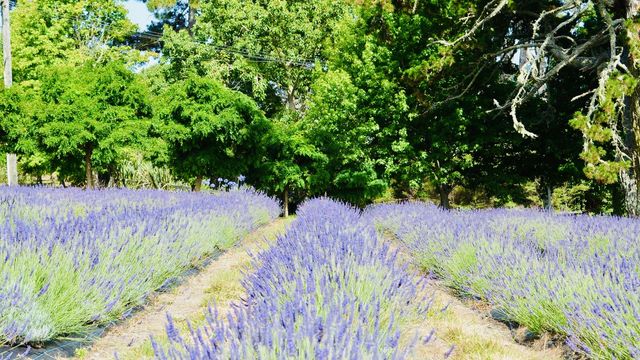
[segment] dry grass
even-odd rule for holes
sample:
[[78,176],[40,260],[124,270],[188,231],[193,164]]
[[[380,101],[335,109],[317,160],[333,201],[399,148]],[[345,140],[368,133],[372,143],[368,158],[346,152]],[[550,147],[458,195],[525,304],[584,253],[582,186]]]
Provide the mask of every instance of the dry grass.
[[[404,328],[403,337],[406,342],[418,337],[417,345],[410,358],[423,360],[432,359],[444,359],[447,352],[455,345],[449,359],[498,360],[511,360],[520,359],[533,360],[562,359],[562,348],[556,348],[539,350],[516,343],[509,329],[503,324],[487,317],[480,312],[473,310],[447,291],[444,287],[435,282],[427,287],[426,291],[433,293],[435,297],[433,306],[426,318],[416,320]],[[435,330],[433,339],[426,344],[419,340],[430,334],[431,330]]]

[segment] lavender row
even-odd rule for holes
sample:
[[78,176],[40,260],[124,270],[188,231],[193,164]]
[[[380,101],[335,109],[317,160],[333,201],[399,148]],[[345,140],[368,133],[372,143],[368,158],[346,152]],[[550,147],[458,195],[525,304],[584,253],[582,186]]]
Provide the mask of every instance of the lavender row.
[[623,359],[640,358],[640,221],[626,218],[558,215],[543,212],[518,210],[442,211],[434,206],[420,203],[408,203],[396,205],[381,205],[370,208],[367,213],[381,231],[393,234],[403,242],[423,269],[434,273],[463,295],[486,299],[511,320],[521,324],[536,333],[547,331],[565,335],[569,346],[593,359]]
[[29,188],[13,188],[1,187],[0,192],[0,297],[0,344],[38,343],[68,334],[79,334],[126,316],[135,306],[142,304],[149,294],[192,267],[195,261],[233,244],[238,238],[252,229],[275,218],[280,212],[278,202],[250,190],[241,190],[214,195],[153,191],[115,190],[85,191],[77,189]]
[[225,316],[210,308],[206,318],[206,324],[182,334],[176,330],[177,326],[170,318],[167,328],[168,345],[152,341],[157,359],[401,359],[406,357],[412,346],[411,342],[401,338],[401,326],[409,319],[425,316],[431,300],[422,293],[423,282],[415,280],[405,267],[398,265],[395,252],[379,241],[372,225],[362,219],[359,212],[345,205],[323,199],[308,201],[299,209],[297,218],[284,236],[279,237],[274,245],[253,257],[253,272],[246,275],[243,282],[246,294],[243,300],[233,305],[233,311]]

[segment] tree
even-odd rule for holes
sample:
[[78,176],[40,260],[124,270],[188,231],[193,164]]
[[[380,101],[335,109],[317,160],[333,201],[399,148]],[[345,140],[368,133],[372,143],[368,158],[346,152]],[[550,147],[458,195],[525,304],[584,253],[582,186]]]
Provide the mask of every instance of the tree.
[[[471,2],[465,1],[393,2],[364,3],[354,20],[348,19],[328,66],[348,72],[356,86],[367,94],[357,106],[360,116],[374,119],[380,130],[374,138],[373,146],[378,153],[374,158],[384,166],[386,175],[399,196],[415,196],[425,183],[435,185],[443,208],[448,206],[449,192],[457,185],[479,189],[501,197],[519,196],[522,182],[534,180],[541,184],[540,191],[549,193],[557,186],[580,177],[578,135],[568,124],[566,116],[581,108],[585,101],[567,101],[567,92],[574,91],[577,96],[588,82],[588,77],[570,78],[570,74],[563,73],[562,78],[569,84],[549,82],[525,104],[519,106],[522,121],[528,130],[544,135],[537,138],[522,138],[517,129],[504,126],[511,115],[507,112],[495,111],[494,101],[502,102],[519,89],[518,75],[525,62],[514,61],[522,50],[521,41],[529,36],[531,29],[525,24],[540,2],[526,2],[511,12],[491,12],[498,1]],[[491,14],[491,26],[469,26],[464,19],[470,8],[473,14]],[[390,94],[408,94],[404,99]]]
[[290,203],[299,203],[310,194],[310,189],[320,189],[320,184],[325,184],[329,175],[323,172],[329,161],[328,157],[313,144],[308,134],[302,128],[303,122],[287,119],[276,119],[271,124],[269,131],[265,132],[262,139],[265,151],[255,168],[247,172],[247,182],[270,194],[282,196],[283,206],[283,213],[285,217],[289,215]]
[[602,0],[510,2],[506,0],[495,0],[487,3],[476,15],[476,19],[464,35],[447,45],[462,46],[468,40],[478,36],[481,29],[502,17],[510,18],[509,31],[519,35],[513,37],[514,41],[504,43],[498,54],[508,54],[523,48],[522,64],[517,77],[519,86],[513,95],[499,104],[499,110],[508,110],[515,128],[525,136],[536,136],[519,120],[518,109],[529,100],[538,96],[565,68],[584,75],[589,79],[597,79],[585,92],[574,94],[572,100],[588,100],[586,105],[571,119],[571,124],[583,134],[583,148],[581,156],[585,162],[584,172],[587,176],[605,184],[619,181],[625,193],[626,209],[629,215],[640,215],[640,154],[638,150],[638,138],[640,97],[636,80],[638,73],[638,18],[639,5],[635,1],[623,0],[610,2]]
[[368,117],[360,116],[358,106],[362,98],[368,96],[353,85],[348,74],[340,70],[323,73],[313,84],[309,106],[303,122],[309,141],[329,159],[324,165],[321,172],[325,174],[324,181],[317,182],[311,192],[323,192],[340,199],[363,206],[382,194],[387,186],[386,181],[378,177],[375,160],[372,156],[372,144],[379,128],[377,123]]
[[188,29],[192,29],[195,25],[200,4],[200,0],[139,0],[147,4],[148,9],[150,10],[159,21],[152,23],[149,30],[154,30],[161,31],[164,25],[167,25],[174,30]]
[[[359,7],[356,18],[345,18],[340,29],[340,38],[330,58],[329,67],[343,70],[348,73],[359,93],[354,116],[364,123],[369,122],[373,125],[367,138],[373,149],[370,156],[378,173],[395,188],[397,196],[414,197],[426,181],[436,185],[439,191],[442,206],[448,207],[448,196],[453,186],[462,181],[462,172],[471,166],[473,146],[470,142],[468,128],[477,112],[473,110],[476,106],[472,104],[468,110],[455,105],[439,111],[432,111],[435,103],[442,100],[449,84],[441,77],[434,76],[435,71],[453,64],[443,62],[439,47],[429,43],[429,36],[451,36],[455,24],[470,4],[465,2],[453,5],[448,2],[382,2],[378,3],[366,3]],[[459,77],[460,66],[450,73]]]
[[[271,0],[267,1],[239,0],[226,0],[201,3],[201,15],[190,37],[184,31],[176,33],[165,32],[165,46],[169,81],[179,81],[194,75],[210,76],[220,79],[229,87],[242,92],[253,98],[272,121],[274,130],[266,144],[273,157],[259,171],[269,178],[280,174],[283,178],[268,185],[261,181],[255,181],[269,191],[277,191],[288,206],[289,191],[294,191],[303,196],[320,191],[311,187],[315,182],[309,181],[317,169],[314,164],[326,157],[321,155],[323,149],[314,147],[305,133],[304,116],[314,75],[313,69],[322,65],[325,48],[334,41],[332,25],[345,15],[348,8],[344,2],[321,1],[316,2]],[[284,133],[292,138],[285,140]],[[293,129],[302,133],[292,133]]]
[[63,177],[77,173],[78,165],[84,163],[85,186],[90,189],[94,187],[94,170],[112,175],[121,152],[124,147],[135,143],[146,134],[151,113],[147,94],[132,72],[121,64],[98,65],[89,63],[81,67],[58,66],[47,72],[42,80],[41,95],[42,107],[40,113],[36,115],[39,126],[36,135],[42,148],[51,158],[52,164]]
[[294,1],[272,0],[265,1],[249,0],[223,0],[203,3],[201,15],[194,36],[218,63],[226,65],[219,68],[220,75],[230,87],[240,90],[261,101],[271,98],[267,93],[277,93],[279,105],[293,111],[303,112],[313,77],[311,69],[322,64],[325,50],[334,40],[333,25],[346,15],[349,7],[343,1]]
[[228,89],[220,81],[205,77],[193,76],[169,85],[156,101],[156,132],[167,142],[169,149],[169,163],[179,177],[192,182],[194,191],[199,191],[204,177],[234,179],[248,171],[260,159],[261,149],[261,135],[268,131],[269,124],[264,115],[252,100],[244,94]]
[[38,128],[36,120],[36,116],[39,110],[37,94],[32,88],[20,85],[17,85],[3,90],[0,94],[0,142],[2,152],[19,154],[24,158],[23,167],[28,172],[34,173],[38,176],[43,174],[47,169],[47,159],[46,155],[42,153],[38,145],[36,133]]
[[85,0],[73,1],[33,0],[31,1],[20,1],[12,14],[12,47],[14,55],[14,81],[18,83],[26,81],[30,82],[37,81],[49,67],[63,64],[67,66],[78,65],[93,61],[100,63],[112,61],[134,62],[142,60],[138,53],[126,47],[120,46],[135,30],[136,26],[127,19],[127,11],[118,0]]

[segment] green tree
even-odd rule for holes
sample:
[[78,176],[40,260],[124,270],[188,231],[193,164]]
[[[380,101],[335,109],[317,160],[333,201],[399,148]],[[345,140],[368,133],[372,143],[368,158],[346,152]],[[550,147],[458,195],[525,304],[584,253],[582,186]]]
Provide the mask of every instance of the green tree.
[[12,15],[12,42],[14,83],[38,80],[49,67],[63,64],[67,66],[80,65],[90,61],[101,63],[112,61],[127,61],[134,62],[142,60],[138,52],[119,45],[136,30],[136,26],[127,19],[127,11],[118,0],[85,0],[73,1],[33,0],[31,1],[19,1]]
[[[238,0],[224,0],[201,3],[201,13],[191,37],[184,31],[175,33],[165,32],[164,50],[166,55],[167,77],[170,81],[178,81],[196,74],[200,76],[211,76],[222,80],[229,87],[251,96],[272,121],[274,129],[265,145],[273,156],[259,170],[268,178],[283,176],[281,180],[268,182],[254,180],[255,185],[279,194],[289,202],[289,191],[295,191],[297,200],[314,193],[325,193],[314,186],[320,183],[320,170],[317,165],[321,163],[323,149],[315,145],[307,135],[304,122],[314,75],[314,68],[322,68],[325,50],[335,41],[333,27],[346,14],[349,7],[343,2],[322,1],[316,2],[272,0],[268,1]],[[285,135],[292,137],[286,140]]]
[[234,179],[254,167],[260,156],[262,143],[261,137],[269,128],[269,123],[262,112],[250,98],[243,94],[226,88],[221,82],[211,78],[193,76],[184,80],[178,81],[168,86],[156,100],[156,132],[167,142],[169,154],[169,164],[179,177],[192,182],[194,191],[199,191],[204,177]]
[[373,145],[376,134],[379,129],[378,124],[372,119],[359,112],[358,106],[362,103],[362,99],[368,95],[353,85],[350,77],[346,72],[337,70],[324,73],[313,83],[308,110],[303,121],[309,141],[329,159],[319,173],[325,174],[323,181],[318,181],[310,191],[323,192],[358,205],[365,205],[383,193],[386,188],[386,181],[379,177],[373,155]]
[[194,36],[200,42],[216,62],[225,65],[218,68],[219,74],[230,87],[238,89],[262,101],[275,97],[269,97],[267,93],[277,93],[279,105],[298,112],[303,111],[313,77],[313,72],[309,70],[323,63],[325,49],[334,41],[334,25],[347,14],[348,7],[344,1],[298,1],[270,0],[266,1],[248,0],[223,0],[201,3],[202,12]]
[[289,119],[275,119],[271,124],[269,131],[265,132],[262,139],[265,151],[261,159],[254,168],[247,172],[247,182],[268,193],[282,197],[284,216],[289,216],[289,203],[298,203],[308,196],[311,188],[319,189],[321,184],[326,183],[328,176],[324,171],[329,161],[328,157],[313,144],[308,134],[302,127],[303,122]]
[[41,109],[38,97],[36,91],[30,87],[21,85],[17,85],[7,89],[3,89],[0,93],[0,143],[2,152],[6,152],[20,154],[21,158],[21,168],[28,173],[34,174],[39,180],[45,172],[50,172],[49,161],[49,157],[42,151],[38,145],[38,139],[37,132],[39,124],[37,122],[37,115]]
[[[504,14],[493,18],[492,25],[476,30],[475,35],[457,47],[449,45],[464,36],[468,28],[462,20],[470,8],[478,11],[491,2],[452,1],[410,2],[365,2],[358,10],[358,17],[344,19],[340,38],[330,58],[329,68],[343,70],[350,75],[352,83],[363,93],[356,107],[359,119],[373,119],[378,127],[370,147],[374,149],[372,157],[398,196],[415,197],[426,184],[436,188],[442,207],[449,207],[449,194],[455,186],[460,185],[504,198],[521,195],[521,183],[538,179],[545,189],[576,178],[579,134],[572,131],[561,115],[579,108],[581,101],[564,103],[554,100],[552,85],[521,108],[523,121],[530,127],[545,135],[535,139],[523,138],[517,130],[509,127],[510,114],[495,110],[494,101],[505,101],[516,89],[520,64],[513,61],[520,50],[518,43],[532,30],[520,25],[532,10]],[[580,89],[579,83],[573,85],[565,88]]]
[[37,116],[38,128],[36,136],[42,149],[51,158],[52,166],[57,169],[62,177],[78,174],[79,165],[84,163],[85,187],[91,188],[95,187],[93,172],[106,173],[111,177],[124,148],[138,142],[146,135],[151,111],[146,91],[133,73],[121,64],[112,63],[108,65],[88,64],[81,67],[58,66],[52,69],[43,77],[40,97],[42,106]]
[[[467,125],[472,120],[466,110],[454,107],[440,113],[434,113],[430,111],[436,101],[433,97],[444,91],[446,84],[428,75],[434,70],[451,64],[442,62],[439,46],[431,41],[432,36],[452,36],[452,26],[466,10],[469,2],[454,3],[446,2],[421,2],[409,3],[392,1],[388,2],[366,2],[357,8],[357,16],[344,18],[340,28],[340,38],[330,57],[329,68],[343,70],[348,74],[354,87],[357,88],[352,116],[360,121],[369,134],[361,139],[366,147],[371,149],[367,158],[372,159],[372,166],[368,167],[382,176],[374,184],[390,183],[396,190],[396,195],[411,197],[416,195],[426,181],[436,185],[440,191],[442,205],[448,207],[448,195],[454,185],[462,179],[462,171],[471,166],[473,146],[469,144]],[[342,117],[342,121],[348,122],[348,117]]]

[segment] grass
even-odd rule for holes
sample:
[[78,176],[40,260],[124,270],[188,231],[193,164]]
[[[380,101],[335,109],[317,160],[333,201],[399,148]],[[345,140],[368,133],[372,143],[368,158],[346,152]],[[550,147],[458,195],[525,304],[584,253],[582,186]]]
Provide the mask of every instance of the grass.
[[[406,325],[403,335],[404,341],[410,341],[417,333],[422,337],[427,336],[433,328],[435,339],[426,344],[419,342],[411,358],[416,360],[431,359],[442,359],[445,352],[455,345],[454,351],[449,359],[495,360],[499,359],[510,360],[521,359],[526,360],[561,359],[560,349],[552,349],[540,351],[517,344],[513,339],[510,333],[503,325],[484,318],[477,312],[472,310],[459,301],[453,295],[437,289],[434,303],[430,311],[427,315],[428,321],[417,319],[411,324]],[[434,291],[433,286],[427,291]]]
[[224,307],[228,306],[231,301],[239,299],[244,293],[244,289],[240,282],[243,277],[242,270],[247,268],[250,264],[249,258],[234,266],[219,273],[217,277],[213,279],[210,287],[206,290],[207,298],[203,300],[202,307],[205,308],[211,304],[216,304],[217,306]]

